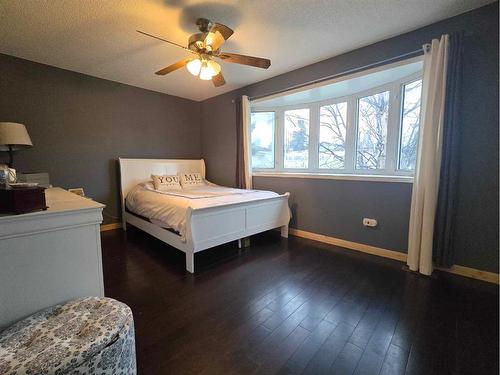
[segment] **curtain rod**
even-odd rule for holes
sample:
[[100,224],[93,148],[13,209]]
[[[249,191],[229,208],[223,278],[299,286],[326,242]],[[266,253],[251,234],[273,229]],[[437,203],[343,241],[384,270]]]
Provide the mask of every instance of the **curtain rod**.
[[[402,60],[406,58],[415,57],[423,54],[424,52],[423,48],[422,48],[380,61],[360,67],[355,68],[315,80],[289,87],[288,88],[261,95],[253,96],[248,98],[250,101],[259,99],[293,90],[327,81],[344,76],[360,72],[371,68],[375,68],[389,63],[396,62]],[[426,45],[425,48],[429,48]]]

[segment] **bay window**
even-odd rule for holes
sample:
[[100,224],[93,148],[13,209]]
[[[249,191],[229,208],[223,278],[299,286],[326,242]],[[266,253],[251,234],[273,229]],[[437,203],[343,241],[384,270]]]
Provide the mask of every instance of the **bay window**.
[[251,124],[252,168],[255,173],[264,172],[276,174],[299,173],[329,175],[359,175],[412,176],[415,166],[420,120],[420,108],[422,84],[420,71],[396,80],[340,97],[290,105],[275,105],[276,99],[267,106],[252,105]]

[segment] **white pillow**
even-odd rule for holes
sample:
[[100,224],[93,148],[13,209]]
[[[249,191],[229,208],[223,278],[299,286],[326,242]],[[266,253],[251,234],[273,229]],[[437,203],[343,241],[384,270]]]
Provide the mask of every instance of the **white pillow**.
[[163,191],[172,190],[177,190],[182,189],[182,185],[181,187],[180,182],[179,176],[175,175],[151,175],[153,182],[155,190]]
[[196,172],[192,172],[190,173],[183,173],[179,176],[181,176],[181,181],[182,187],[190,187],[201,186],[205,185],[205,182],[202,177],[200,173]]

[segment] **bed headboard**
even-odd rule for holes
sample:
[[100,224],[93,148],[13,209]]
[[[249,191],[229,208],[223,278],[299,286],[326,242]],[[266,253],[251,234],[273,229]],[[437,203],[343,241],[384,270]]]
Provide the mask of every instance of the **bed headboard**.
[[197,159],[193,160],[185,159],[139,159],[119,158],[120,178],[120,189],[122,205],[123,210],[124,200],[131,188],[140,183],[151,180],[151,174],[166,174],[170,175],[187,172],[199,172],[205,179],[205,163],[203,159]]

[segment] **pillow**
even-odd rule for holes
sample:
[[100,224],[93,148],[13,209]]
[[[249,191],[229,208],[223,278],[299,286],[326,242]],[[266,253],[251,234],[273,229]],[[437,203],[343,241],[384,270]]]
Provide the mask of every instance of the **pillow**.
[[181,183],[183,187],[188,187],[201,186],[205,185],[205,183],[200,173],[196,172],[193,172],[189,173],[183,173],[179,176],[181,176]]
[[180,182],[179,176],[175,175],[151,175],[153,182],[155,190],[163,191],[172,190],[177,190],[182,189]]

